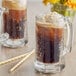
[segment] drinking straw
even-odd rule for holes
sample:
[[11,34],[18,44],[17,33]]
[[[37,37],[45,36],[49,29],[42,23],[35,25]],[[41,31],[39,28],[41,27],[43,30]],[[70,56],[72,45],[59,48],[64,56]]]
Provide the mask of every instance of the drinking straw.
[[29,53],[19,62],[12,68],[11,67],[10,72],[12,72],[16,70],[18,68],[20,68],[18,67],[22,65],[21,64],[25,62],[25,60],[29,58],[35,51],[35,49],[34,49]]
[[3,61],[0,62],[0,66],[6,64],[14,61],[25,57],[25,56],[29,54],[29,53],[29,52],[22,55],[17,56],[13,58]]

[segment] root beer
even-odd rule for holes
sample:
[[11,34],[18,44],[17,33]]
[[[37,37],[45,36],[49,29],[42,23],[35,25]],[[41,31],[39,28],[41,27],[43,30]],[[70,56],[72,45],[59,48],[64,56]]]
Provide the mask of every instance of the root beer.
[[24,38],[24,31],[26,27],[26,20],[27,22],[26,17],[27,19],[26,15],[27,17],[27,11],[25,7],[26,6],[21,4],[16,0],[3,0],[2,5],[6,10],[5,11],[3,14],[3,20],[4,28],[4,32],[7,32],[9,35],[11,39],[19,39]]
[[63,35],[63,28],[59,28],[51,25],[50,23],[50,25],[36,22],[36,44],[37,42],[36,47],[37,60],[44,63],[55,63],[59,62],[60,52],[61,48],[60,50],[60,45]]
[[19,39],[24,37],[24,32],[26,25],[26,10],[14,10],[10,9],[9,12],[4,12],[3,16],[4,26],[4,32],[7,32],[9,34],[10,38],[15,39]]

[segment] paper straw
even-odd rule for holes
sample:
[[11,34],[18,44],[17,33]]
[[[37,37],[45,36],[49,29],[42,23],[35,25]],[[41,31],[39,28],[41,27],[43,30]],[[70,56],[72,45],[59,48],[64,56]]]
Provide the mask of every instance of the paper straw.
[[30,52],[26,53],[22,55],[16,57],[3,61],[0,62],[0,66],[6,64],[14,61],[25,57],[25,56]]
[[35,49],[33,49],[30,53],[29,52],[27,56],[26,56],[19,62],[11,69],[10,68],[10,72],[12,72],[16,70],[18,68],[19,68],[20,65],[27,59],[35,52]]

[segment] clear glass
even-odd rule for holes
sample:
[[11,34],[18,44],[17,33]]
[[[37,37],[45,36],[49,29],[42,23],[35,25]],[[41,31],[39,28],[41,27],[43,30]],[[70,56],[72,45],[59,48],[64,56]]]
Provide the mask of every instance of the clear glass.
[[72,37],[70,37],[70,41],[68,45],[69,45],[68,50],[68,52],[71,52],[73,47],[74,37],[74,27],[73,29],[74,25],[73,27],[73,22],[76,12],[76,11],[71,8],[66,6],[63,4],[58,3],[53,5],[51,3],[50,7],[51,5],[50,9],[52,10],[49,10],[53,12],[54,11],[59,13],[64,16],[67,20],[69,24],[71,29],[71,33]]
[[27,0],[3,0],[2,3],[2,8],[4,9],[2,13],[2,24],[3,28],[2,26],[3,32],[4,33],[8,33],[9,35],[9,39],[3,42],[3,45],[7,47],[12,47],[13,48],[17,47],[21,47],[28,42],[28,38],[27,34],[28,36],[27,31],[27,7],[26,3],[27,5]]
[[[65,26],[63,27],[59,26],[55,26],[51,23],[43,22],[43,20],[42,20],[44,15],[40,15],[36,17],[36,56],[35,65],[35,69],[40,72],[47,73],[54,73],[59,72],[63,70],[65,66],[65,55],[68,51],[68,46],[71,35],[71,29],[69,24],[68,23],[67,19],[66,19],[63,17],[65,21]],[[67,33],[67,38],[66,36]]]

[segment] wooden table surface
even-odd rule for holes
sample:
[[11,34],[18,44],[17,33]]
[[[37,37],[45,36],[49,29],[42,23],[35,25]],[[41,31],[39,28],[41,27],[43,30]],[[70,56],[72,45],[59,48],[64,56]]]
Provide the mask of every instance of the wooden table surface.
[[[74,35],[73,47],[72,52],[65,57],[66,64],[66,68],[60,73],[55,74],[51,75],[50,73],[50,75],[46,74],[42,74],[38,73],[34,70],[34,63],[33,65],[34,61],[34,57],[35,59],[34,54],[27,60],[23,63],[24,64],[20,66],[15,72],[9,73],[9,71],[19,60],[2,66],[0,66],[0,76],[76,76],[76,39],[75,41],[76,37]],[[35,15],[37,15],[37,14],[45,12],[45,13],[49,11],[49,8],[48,8],[44,6],[42,6],[44,5],[38,2],[28,2],[28,7],[27,5],[28,11],[28,22],[27,20],[28,24],[28,39],[29,41],[27,45],[22,48],[13,49],[7,48],[1,46],[0,49],[0,54],[1,58],[0,56],[0,61],[2,61],[13,57],[16,56],[20,55],[32,50],[34,47],[35,49]],[[76,25],[75,19],[73,23],[74,28],[75,30],[75,23]],[[75,31],[74,32],[75,34]]]

